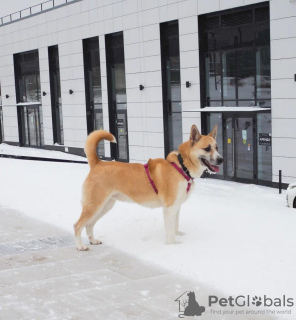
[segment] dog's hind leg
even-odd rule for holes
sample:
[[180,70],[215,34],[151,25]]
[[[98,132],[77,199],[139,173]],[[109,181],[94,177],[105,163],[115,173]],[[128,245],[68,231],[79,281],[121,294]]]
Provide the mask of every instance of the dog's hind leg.
[[94,226],[98,220],[102,218],[107,212],[111,210],[114,205],[116,201],[116,200],[111,198],[102,208],[98,211],[97,212],[93,218],[86,224],[86,232],[88,236],[90,244],[97,245],[103,243],[99,240],[94,238],[93,231]]
[[164,207],[163,211],[165,228],[166,229],[167,243],[170,244],[174,244],[175,242],[175,238],[176,218],[178,210],[178,209],[175,205],[168,207]]
[[81,239],[81,235],[83,228],[87,226],[96,216],[98,214],[102,211],[105,205],[108,201],[110,196],[107,194],[103,192],[101,192],[99,197],[95,195],[87,199],[83,200],[83,207],[81,215],[77,222],[76,222],[74,226],[75,236],[76,249],[83,251],[88,250],[88,247],[84,246],[82,243]]
[[77,250],[83,251],[88,250],[88,247],[83,245],[81,239],[81,234],[83,229],[86,225],[93,215],[95,211],[95,210],[92,205],[84,205],[82,211],[81,215],[79,219],[74,225],[75,238],[75,242]]

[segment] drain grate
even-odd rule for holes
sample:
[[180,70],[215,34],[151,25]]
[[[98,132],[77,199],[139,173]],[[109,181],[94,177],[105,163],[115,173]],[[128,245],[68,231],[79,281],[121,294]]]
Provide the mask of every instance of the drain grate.
[[74,241],[73,236],[69,235],[64,236],[53,237],[23,241],[8,243],[0,244],[0,256],[4,256],[23,253],[40,251],[50,249],[65,247],[69,247],[74,245]]

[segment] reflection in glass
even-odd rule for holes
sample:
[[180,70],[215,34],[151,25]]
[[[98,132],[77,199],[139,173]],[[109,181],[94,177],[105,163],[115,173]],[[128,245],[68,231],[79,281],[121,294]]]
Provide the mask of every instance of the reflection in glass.
[[164,124],[165,153],[167,154],[174,150],[178,150],[179,145],[183,142],[182,135],[182,116],[181,93],[180,61],[179,38],[179,33],[178,20],[160,24],[161,46],[161,58],[162,66],[163,88],[163,102]]
[[169,99],[173,101],[181,101],[181,88],[180,69],[180,61],[179,56],[171,56],[169,61],[168,59],[168,62],[167,67],[169,71],[169,77],[170,81],[171,91]]
[[231,51],[233,52],[223,52],[222,55],[222,64],[223,84],[223,93],[224,99],[228,100],[231,99],[236,99],[236,83],[235,62],[235,52]]
[[[207,114],[207,124],[208,132],[209,134],[214,127],[217,123],[218,128],[217,133],[216,143],[217,141],[218,150],[219,154],[223,157],[223,130],[222,113],[211,113]],[[220,166],[220,169],[217,175],[223,175],[224,171],[224,164]]]
[[52,115],[53,133],[54,143],[60,144],[64,144],[63,120],[62,111],[62,99],[61,95],[60,76],[59,58],[58,49],[58,45],[52,46],[48,48],[49,64],[50,85],[51,91],[51,105]]
[[206,94],[207,100],[220,100],[220,106],[221,104],[221,68],[220,53],[210,53],[206,55]]
[[[103,128],[103,116],[102,109],[100,108],[96,108],[96,104],[95,107],[95,109],[94,114],[95,112],[94,123],[94,128],[96,128],[98,130],[102,130]],[[104,147],[104,141],[102,141],[98,144],[97,149],[97,151],[99,156],[104,156],[105,152]]]
[[115,92],[116,102],[119,103],[126,103],[126,90],[125,71],[125,67],[124,63],[118,63],[114,64],[114,70],[115,88]]
[[[254,49],[248,49],[246,50],[242,50],[237,52],[237,78],[238,98],[239,100],[244,99],[255,99],[255,94],[254,90],[255,86],[254,79],[254,65],[255,67],[254,58]],[[241,105],[241,102],[238,104]]]
[[182,122],[181,103],[179,102],[171,102],[171,109],[172,111],[170,116],[169,127],[169,133],[173,136],[169,137],[172,142],[172,150],[178,150],[179,145],[183,142],[182,136],[183,135],[178,133],[182,132]]
[[[256,70],[257,92],[257,98],[260,99],[271,99],[271,91],[270,70],[270,47],[261,47],[263,48],[258,48],[256,52]],[[265,107],[263,104],[261,105]]]
[[253,172],[253,153],[254,149],[253,142],[253,122],[252,118],[235,118],[235,140],[236,172],[236,178],[254,179]]
[[41,101],[40,86],[39,63],[39,59],[38,50],[36,50],[27,52],[14,55],[14,60],[15,74],[17,86],[17,102],[37,102]]
[[223,105],[224,106],[233,107],[237,106],[237,104],[236,100],[229,100],[231,101],[224,100]]
[[233,160],[234,154],[234,136],[232,118],[226,118],[226,122],[225,120],[226,126],[225,134],[226,138],[226,158],[224,162],[226,165],[227,170],[226,171],[226,176],[230,178],[234,176],[234,158]]
[[123,32],[119,32],[117,33],[105,35],[106,43],[106,51],[108,86],[109,117],[110,129],[117,139],[117,144],[111,144],[111,156],[115,159],[121,161],[128,161],[128,137],[127,120],[126,87],[125,70],[124,45]]
[[[94,37],[92,38],[84,39],[83,42],[84,69],[85,79],[86,110],[87,120],[87,129],[88,133],[89,133],[95,130],[102,130],[103,128],[102,97],[101,79],[100,64],[99,37]],[[104,145],[104,141],[101,141],[97,147],[97,152],[100,157],[105,155]]]
[[34,111],[36,111],[33,109],[28,109],[27,112],[29,127],[29,135],[30,145],[32,146],[36,146],[37,144],[37,121],[36,116]]
[[262,113],[257,115],[257,137],[258,159],[258,179],[260,180],[264,180],[271,181],[272,179],[272,146],[264,145],[260,145],[259,142],[259,134],[261,133],[269,134],[271,137],[271,114],[269,113]]
[[[117,114],[117,122],[118,142],[118,148],[119,158],[122,159],[127,159],[128,155],[127,152],[127,148],[128,148],[126,136],[127,134],[127,124],[126,113],[125,111],[121,112],[119,111]],[[126,109],[126,105],[125,107],[122,109]]]

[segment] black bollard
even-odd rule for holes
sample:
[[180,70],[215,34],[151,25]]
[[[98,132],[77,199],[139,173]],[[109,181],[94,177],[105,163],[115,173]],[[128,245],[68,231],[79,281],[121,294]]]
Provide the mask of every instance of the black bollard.
[[283,193],[282,192],[282,170],[279,170],[279,194]]

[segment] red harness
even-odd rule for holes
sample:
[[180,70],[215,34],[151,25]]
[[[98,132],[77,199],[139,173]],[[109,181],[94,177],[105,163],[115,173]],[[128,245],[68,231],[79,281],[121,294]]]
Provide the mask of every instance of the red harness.
[[[190,189],[192,182],[188,182],[192,180],[194,180],[186,174],[184,172],[178,165],[173,162],[170,162],[171,165],[186,179],[188,184],[187,185],[187,194],[190,190]],[[156,194],[158,194],[158,190],[155,185],[154,182],[151,177],[150,174],[148,166],[148,164],[147,162],[144,166],[146,173],[150,183],[154,190]]]

